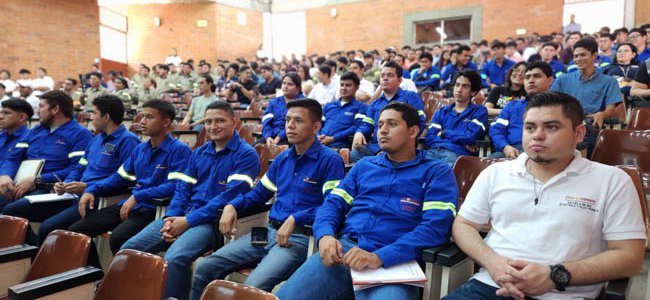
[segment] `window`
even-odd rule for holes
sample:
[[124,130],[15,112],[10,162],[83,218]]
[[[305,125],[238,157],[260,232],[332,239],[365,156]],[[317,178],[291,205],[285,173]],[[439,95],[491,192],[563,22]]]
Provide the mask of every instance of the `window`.
[[419,44],[438,43],[469,40],[471,31],[471,17],[461,17],[457,18],[440,20],[434,20],[419,22],[415,24],[415,43]]
[[126,16],[117,12],[111,10],[105,7],[100,7],[100,52],[101,58],[123,63],[127,63],[127,40],[126,36],[127,32],[127,20]]

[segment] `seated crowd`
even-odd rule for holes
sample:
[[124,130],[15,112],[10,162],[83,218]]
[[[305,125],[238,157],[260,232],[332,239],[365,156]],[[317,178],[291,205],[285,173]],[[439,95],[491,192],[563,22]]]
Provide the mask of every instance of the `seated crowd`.
[[[243,283],[277,294],[280,299],[419,299],[423,289],[410,284],[388,284],[354,290],[350,270],[387,268],[414,260],[422,264],[422,250],[454,242],[482,267],[472,279],[448,295],[446,299],[524,299],[597,298],[605,281],[636,275],[641,271],[646,234],[638,197],[631,181],[621,170],[587,160],[600,130],[615,118],[624,122],[625,107],[650,107],[650,23],[639,28],[603,29],[596,34],[562,33],[464,45],[451,43],[430,47],[341,52],[272,61],[262,58],[232,62],[219,60],[215,66],[202,59],[195,70],[193,59],[141,67],[131,80],[115,70],[104,75],[96,68],[79,79],[53,80],[42,67],[34,79],[26,68],[19,72],[20,79],[13,81],[9,70],[0,70],[0,214],[21,217],[40,224],[37,231],[27,230],[26,243],[39,246],[50,232],[61,228],[95,238],[109,231],[110,252],[129,249],[163,255],[168,265],[166,297],[198,300],[207,284],[242,269],[254,267]],[[458,186],[452,169],[459,156],[479,156],[481,147],[491,148],[490,158],[506,158],[482,172],[460,207]],[[268,224],[242,236],[238,235],[238,219],[269,204]],[[22,161],[34,159],[45,160],[40,173],[14,181]],[[173,135],[180,129],[195,131],[205,138],[191,147]],[[72,195],[68,200],[33,203],[25,196],[52,193]],[[247,140],[242,130],[245,117],[259,120],[255,139]],[[87,264],[101,268],[100,254],[93,241]],[[263,160],[258,149],[282,149],[271,163]],[[102,205],[102,198],[127,194],[115,204]],[[155,215],[163,199],[170,199],[163,215]],[[338,153],[348,148],[351,165]],[[486,238],[479,234],[486,225],[492,226]],[[310,253],[310,238],[318,250]],[[587,159],[576,148],[587,149]],[[237,237],[224,245],[222,240]]]

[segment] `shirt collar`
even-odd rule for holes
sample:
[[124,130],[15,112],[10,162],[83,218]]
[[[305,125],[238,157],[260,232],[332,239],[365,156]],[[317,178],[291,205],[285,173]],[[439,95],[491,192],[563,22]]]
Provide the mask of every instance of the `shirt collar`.
[[9,134],[11,136],[17,136],[21,135],[27,131],[29,130],[26,125],[23,125],[16,129],[13,133]]
[[53,128],[49,128],[49,132],[52,133],[53,133],[58,130],[61,129],[71,126],[72,126],[72,124],[76,123],[76,120],[72,119],[70,119],[70,120],[64,123],[57,127]]
[[[570,164],[563,170],[559,174],[564,176],[572,174],[582,174],[590,170],[589,161],[581,156],[581,154],[578,150],[574,150],[574,157]],[[511,169],[512,173],[520,176],[524,176],[528,172],[526,168],[526,162],[529,157],[524,151],[517,158],[514,162]]]
[[227,149],[233,152],[237,151],[241,142],[237,131],[234,131],[234,134],[224,148],[219,151],[216,151],[215,142],[213,141],[209,143],[210,147],[206,147],[203,151],[203,152],[207,152],[213,154],[215,154],[224,150]]
[[594,80],[598,78],[599,74],[598,70],[595,69],[593,74],[590,77],[586,78],[585,79],[581,71],[576,72],[579,73],[579,80],[582,81],[589,81]]
[[347,102],[344,102],[341,97],[340,99],[339,97],[338,104],[340,107],[350,104],[351,104],[357,100],[354,97],[351,101]]
[[[172,137],[170,133],[168,133],[163,141],[163,142],[156,148],[166,152],[167,152],[167,148],[171,146],[171,145],[175,139]],[[151,149],[155,149],[151,146],[151,139],[148,140],[150,141],[147,141],[148,144]]]
[[420,164],[421,162],[425,157],[424,152],[418,149],[416,149],[416,155],[414,159],[409,161],[403,162],[397,165],[396,165],[391,161],[390,160],[385,152],[381,152],[379,155],[379,159],[377,161],[378,164],[392,169],[397,169],[409,167],[411,166]]
[[391,101],[399,99],[399,97],[403,90],[402,89],[398,87],[397,91],[393,96],[391,99],[388,99],[385,94],[385,92],[382,92],[381,97],[382,98],[390,102]]
[[[302,156],[305,156],[314,160],[318,160],[318,155],[320,151],[321,143],[315,138],[314,142],[313,143]],[[295,145],[291,145],[291,153],[294,157],[298,157],[295,147]]]

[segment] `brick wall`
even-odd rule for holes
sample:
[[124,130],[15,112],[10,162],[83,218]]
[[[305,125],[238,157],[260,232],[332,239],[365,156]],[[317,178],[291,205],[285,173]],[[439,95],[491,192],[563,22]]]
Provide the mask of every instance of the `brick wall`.
[[[488,40],[510,36],[515,36],[515,28],[526,28],[528,34],[533,32],[548,33],[561,29],[563,5],[563,0],[536,1],[532,0],[507,1],[497,0],[420,1],[371,0],[371,1],[308,9],[306,13],[307,31],[307,52],[329,53],[336,50],[363,49],[382,49],[389,45],[401,47],[403,42],[403,19],[405,14],[462,7],[479,5],[483,6],[483,22],[482,26],[483,38]],[[330,15],[330,9],[335,6],[338,14],[334,19]],[[516,16],[517,12],[526,12],[526,15]]]
[[[197,62],[201,59],[206,59],[214,64],[217,58],[224,59],[233,59],[240,56],[249,57],[257,50],[262,41],[262,13],[257,11],[251,11],[213,3],[179,3],[175,4],[163,4],[129,5],[127,14],[129,23],[127,37],[129,70],[133,73],[141,62],[150,65],[163,62],[172,47],[177,48],[179,57],[184,60],[192,58]],[[237,22],[237,16],[238,12],[245,12],[247,25],[241,27]],[[207,20],[207,27],[197,28],[197,20]],[[155,17],[161,18],[161,23],[160,27],[155,27],[153,21]]]
[[35,77],[37,67],[44,67],[55,80],[60,80],[90,70],[93,60],[100,57],[99,38],[99,8],[96,0],[77,0],[73,1],[59,0],[1,0],[0,5],[0,28],[4,28],[0,41],[0,68],[5,68],[11,71],[14,81],[18,76],[18,69],[25,68],[30,69]]

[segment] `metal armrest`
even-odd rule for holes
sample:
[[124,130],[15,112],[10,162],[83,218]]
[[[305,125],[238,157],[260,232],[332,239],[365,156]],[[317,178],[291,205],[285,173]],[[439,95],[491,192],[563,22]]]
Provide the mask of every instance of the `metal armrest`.
[[629,286],[629,278],[620,279],[608,282],[604,292],[606,300],[622,300],[626,299],[626,292]]
[[38,251],[37,247],[25,244],[21,244],[23,245],[19,245],[8,247],[0,248],[0,263],[2,263],[28,258],[33,259],[36,255]]
[[162,218],[165,214],[168,206],[169,206],[171,201],[171,197],[167,197],[163,198],[153,198],[151,202],[156,208],[155,218],[158,219]]
[[9,298],[13,300],[27,300],[36,299],[51,295],[90,283],[89,290],[91,296],[94,291],[94,282],[103,278],[103,272],[99,269],[92,267],[82,267],[76,269],[31,281],[16,285],[9,289]]
[[354,165],[354,163],[347,163],[349,164],[345,164],[345,173],[347,174],[351,169]]

